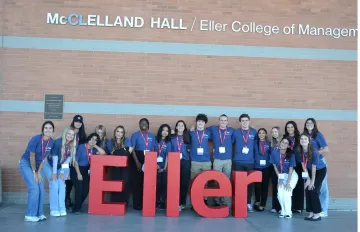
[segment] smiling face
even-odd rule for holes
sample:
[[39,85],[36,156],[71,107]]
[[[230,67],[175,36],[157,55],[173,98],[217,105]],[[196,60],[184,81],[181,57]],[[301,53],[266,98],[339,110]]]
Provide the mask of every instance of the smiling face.
[[161,133],[162,137],[162,138],[166,138],[169,134],[169,128],[165,126],[165,128],[164,126]]
[[65,137],[67,142],[69,142],[73,141],[74,137],[75,139],[75,134],[74,130],[69,130],[66,134],[66,136]]
[[197,126],[198,131],[199,130],[203,130],[205,126],[206,122],[205,124],[205,121],[201,120],[199,120],[196,122]]
[[43,131],[43,135],[47,137],[51,137],[53,135],[54,129],[52,125],[48,123],[46,124],[45,125]]
[[290,136],[294,136],[295,130],[294,125],[290,123],[289,123],[286,128],[288,133],[289,133]]
[[228,123],[228,118],[225,116],[221,116],[219,120],[220,128],[224,129],[225,128],[227,127]]
[[76,121],[74,122],[74,126],[76,129],[80,129],[82,125],[82,123],[78,121]]
[[250,122],[249,118],[245,117],[244,117],[242,118],[241,118],[240,122],[242,129],[247,130],[249,128]]
[[278,139],[279,135],[279,131],[275,128],[273,128],[271,132],[272,133],[272,137],[276,139]]
[[121,128],[117,128],[115,134],[116,139],[120,139],[123,138],[124,134],[124,130]]
[[185,129],[185,126],[183,122],[179,122],[176,127],[176,129],[179,131],[177,132],[183,133]]
[[96,133],[99,135],[99,136],[101,140],[104,136],[104,131],[101,129],[97,129]]
[[139,126],[142,131],[144,131],[148,130],[149,125],[148,124],[146,120],[142,120],[141,122],[140,120]]
[[301,146],[306,147],[308,146],[310,142],[308,137],[306,135],[302,135],[300,138],[300,142]]
[[312,120],[308,120],[306,123],[306,128],[308,131],[312,131],[314,128],[314,122]]
[[89,140],[88,144],[92,147],[95,146],[98,140],[96,136],[94,136]]
[[259,139],[262,141],[264,141],[266,136],[266,132],[264,130],[260,130],[258,133]]
[[288,148],[289,148],[289,141],[286,139],[282,139],[280,143],[280,149],[285,150]]

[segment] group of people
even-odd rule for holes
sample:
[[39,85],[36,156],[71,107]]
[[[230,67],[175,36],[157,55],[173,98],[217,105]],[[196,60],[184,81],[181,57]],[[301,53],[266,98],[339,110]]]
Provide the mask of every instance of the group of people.
[[[248,211],[264,211],[268,196],[268,187],[271,179],[272,185],[272,207],[271,212],[278,213],[279,217],[291,218],[293,213],[301,213],[304,209],[304,191],[306,195],[306,210],[310,214],[304,219],[310,221],[318,221],[327,216],[329,194],[327,184],[327,166],[324,155],[328,153],[329,149],[323,134],[318,130],[316,121],[312,117],[306,120],[302,135],[294,121],[286,122],[285,133],[281,136],[280,127],[272,127],[270,140],[266,128],[255,129],[250,126],[250,115],[242,114],[239,118],[240,128],[234,128],[228,125],[228,117],[224,114],[219,117],[219,125],[207,126],[208,118],[204,113],[196,116],[195,125],[188,128],[183,120],[176,121],[174,130],[167,124],[161,124],[156,135],[149,132],[149,120],[143,117],[139,122],[139,130],[132,134],[131,138],[126,137],[125,129],[122,125],[115,127],[111,138],[107,138],[105,126],[101,125],[96,126],[95,131],[87,136],[85,132],[85,124],[81,115],[76,115],[71,123],[55,141],[52,137],[55,130],[54,122],[48,121],[43,123],[41,133],[31,138],[25,151],[20,160],[20,169],[28,190],[28,197],[25,221],[37,222],[46,219],[43,212],[43,206],[45,191],[43,178],[48,179],[49,187],[50,215],[55,217],[67,215],[67,209],[72,208],[73,213],[80,214],[82,205],[88,195],[91,169],[91,156],[96,155],[110,155],[129,156],[130,165],[126,167],[110,167],[107,169],[110,180],[124,180],[124,191],[111,193],[110,201],[115,202],[127,202],[131,193],[133,199],[132,207],[137,210],[142,210],[144,172],[144,156],[147,151],[156,151],[158,155],[157,162],[158,166],[156,204],[157,209],[166,209],[167,157],[169,152],[180,152],[180,192],[179,211],[192,206],[188,196],[190,181],[200,172],[213,169],[221,172],[231,178],[231,171],[246,171],[257,170],[262,172],[262,183],[248,184]],[[231,207],[230,197],[215,197],[215,206],[224,205]],[[75,192],[75,203],[73,206],[70,195],[74,185]],[[255,203],[251,203],[253,188],[255,189]],[[205,199],[205,204],[211,204]]]

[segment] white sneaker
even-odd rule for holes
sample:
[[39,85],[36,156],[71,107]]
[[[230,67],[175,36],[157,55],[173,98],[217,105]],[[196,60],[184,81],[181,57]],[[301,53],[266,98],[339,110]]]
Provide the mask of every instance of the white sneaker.
[[67,214],[67,212],[65,211],[60,211],[60,216],[66,216]]
[[50,215],[54,217],[58,217],[61,216],[59,211],[52,211],[51,210]]
[[186,206],[182,205],[180,205],[181,210],[187,209],[186,208]]
[[45,215],[42,215],[38,217],[39,219],[39,221],[43,221],[47,219]]
[[253,206],[252,208],[251,204],[248,204],[247,206],[248,212],[253,212]]
[[274,209],[270,209],[272,210],[269,212],[273,213],[277,213],[278,212]]
[[287,219],[291,219],[292,217],[292,215],[285,215],[286,220]]
[[179,212],[183,211],[182,210],[182,207],[180,205],[179,207]]
[[29,222],[38,222],[40,219],[38,217],[32,216],[25,216],[25,217],[24,221]]
[[320,215],[322,217],[328,217],[328,213],[324,212],[321,212]]

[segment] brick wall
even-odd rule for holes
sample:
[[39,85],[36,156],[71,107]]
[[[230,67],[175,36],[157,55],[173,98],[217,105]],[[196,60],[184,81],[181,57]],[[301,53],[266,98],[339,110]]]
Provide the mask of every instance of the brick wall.
[[[64,94],[66,102],[134,103],[149,104],[197,105],[252,107],[356,110],[356,61],[326,61],[299,59],[287,59],[182,55],[96,52],[86,51],[65,51],[1,48],[0,53],[1,100],[42,101],[45,93]],[[235,20],[282,26],[295,23],[312,24],[321,27],[356,27],[356,2],[329,1],[291,1],[271,0],[235,1],[132,1],[51,1],[37,0],[31,1],[3,1],[4,7],[0,7],[0,30],[4,36],[61,38],[147,41],[244,45],[281,47],[344,49],[356,49],[356,37],[335,38],[319,36],[279,35],[268,36],[246,33],[160,30],[145,28],[122,28],[63,26],[46,24],[46,12],[87,14],[140,16],[149,19],[153,16],[183,18],[186,26],[191,27],[194,17],[228,23]],[[356,198],[357,180],[356,154],[357,140],[356,121],[318,121],[319,127],[329,143],[330,153],[328,158],[330,194],[332,198]],[[2,149],[0,153],[0,165],[4,192],[25,192],[25,186],[19,172],[18,161],[30,137],[39,132],[43,117],[42,113],[10,112],[0,112],[1,121],[0,142]],[[137,129],[138,120],[145,115],[105,115],[100,112],[96,114],[84,114],[87,132],[92,131],[97,124],[104,124],[110,133],[119,124],[125,125],[129,135]],[[268,119],[264,114],[264,118],[252,119],[252,127],[269,129],[277,124],[283,128],[287,119]],[[151,131],[155,133],[159,125],[164,122],[174,125],[179,117],[148,116],[151,122]],[[65,114],[64,121],[56,121],[56,135],[60,134],[62,129],[70,123],[73,114]],[[237,118],[230,118],[231,125],[238,127]],[[187,123],[194,124],[194,118],[182,117]],[[300,129],[304,126],[304,120],[297,120]],[[210,123],[215,124],[217,119],[211,118]],[[199,28],[199,20],[195,26]]]

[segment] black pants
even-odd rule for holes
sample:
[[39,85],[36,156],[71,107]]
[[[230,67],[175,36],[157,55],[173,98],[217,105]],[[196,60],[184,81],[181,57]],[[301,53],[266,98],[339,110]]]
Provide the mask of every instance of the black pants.
[[166,193],[167,179],[167,172],[165,171],[161,172],[158,172],[157,175],[156,195],[156,200],[158,203],[161,202],[166,202],[166,197],[167,191]]
[[302,177],[302,171],[303,171],[301,163],[297,163],[295,170],[299,177],[299,179],[293,191],[292,198],[292,210],[301,210],[301,212],[304,208],[304,180],[300,177]]
[[259,169],[254,169],[262,172],[262,182],[256,182],[255,185],[255,192],[256,202],[260,202],[260,206],[265,207],[266,205],[268,195],[268,191],[269,183],[272,172],[272,166],[270,166],[265,168]]
[[182,159],[180,163],[181,164],[180,169],[180,205],[186,205],[187,196],[189,188],[190,178],[190,162],[191,161]]
[[[315,183],[314,184],[315,188],[314,190],[310,190],[306,189],[306,211],[308,212],[312,212],[316,214],[320,213],[322,210],[320,201],[319,196],[320,191],[322,183],[326,175],[327,170],[326,167],[316,171]],[[308,170],[309,175],[310,179],[312,176],[312,172],[309,168]]]
[[81,174],[83,178],[83,180],[78,180],[77,174],[74,168],[72,167],[74,169],[71,173],[71,178],[74,184],[75,190],[75,207],[73,208],[73,212],[79,212],[81,209],[82,204],[87,197],[89,192],[89,186],[90,178],[88,174],[88,171],[90,166],[79,166],[79,169]]
[[[73,186],[73,183],[71,179],[69,179],[71,180],[67,180],[65,181],[66,185],[66,194],[65,199],[68,201],[70,201],[71,197],[70,196]],[[70,173],[70,178],[71,178],[71,174]],[[70,171],[71,173],[71,168]]]
[[274,210],[279,211],[281,210],[281,207],[277,196],[278,194],[278,187],[277,189],[278,181],[278,176],[277,176],[274,168],[272,165],[272,178],[271,176],[272,182],[272,209],[276,209]]
[[127,203],[128,201],[129,196],[130,192],[129,179],[130,178],[129,167],[110,167],[111,180],[122,180],[123,182],[123,191],[121,192],[112,192],[110,195],[111,202],[122,202]]
[[[235,161],[235,170],[238,171],[250,171],[254,169],[254,164],[245,164]],[[251,204],[252,192],[253,185],[252,183],[248,185],[247,194],[247,204]]]
[[[144,174],[142,171],[138,171],[136,164],[134,159],[132,157],[131,161],[132,165],[131,169],[132,175],[132,188],[133,204],[133,208],[138,210],[142,209],[143,203],[143,190],[144,178]],[[144,164],[144,151],[140,151],[136,150],[135,153],[139,162],[142,164],[140,165]]]

